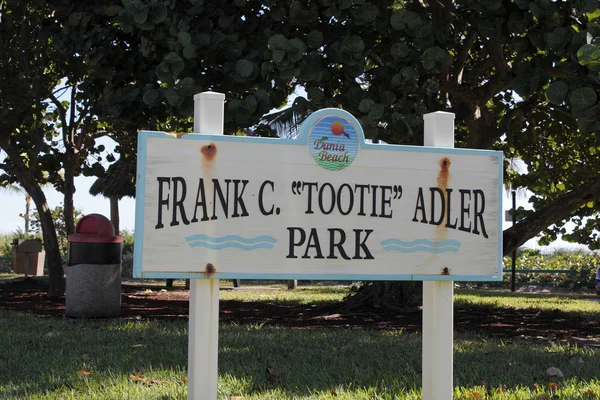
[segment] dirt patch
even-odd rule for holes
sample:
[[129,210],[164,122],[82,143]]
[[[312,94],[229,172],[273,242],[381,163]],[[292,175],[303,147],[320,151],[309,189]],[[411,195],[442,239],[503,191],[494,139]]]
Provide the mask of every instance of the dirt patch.
[[[281,305],[265,302],[242,302],[230,300],[221,300],[219,318],[222,323],[257,324],[291,327],[297,329],[334,328],[419,331],[422,325],[422,312],[416,309],[400,313],[392,313],[375,310],[367,313],[341,313],[336,305],[320,307],[301,305]],[[496,309],[491,314],[489,309],[477,308],[455,307],[455,331],[460,332],[472,332],[504,338],[515,338],[569,341],[600,346],[600,320],[572,316],[557,309],[552,311],[518,310],[508,308]],[[188,291],[180,288],[167,288],[160,286],[142,286],[122,284],[121,318],[127,320],[186,320],[188,316]],[[47,284],[39,278],[0,283],[0,310],[21,312],[44,318],[63,318],[65,297],[52,298],[46,297]]]

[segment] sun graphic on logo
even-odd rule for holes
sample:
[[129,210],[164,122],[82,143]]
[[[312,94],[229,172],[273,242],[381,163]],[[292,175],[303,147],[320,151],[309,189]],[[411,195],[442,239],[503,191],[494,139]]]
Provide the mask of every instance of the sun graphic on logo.
[[335,136],[339,136],[343,134],[346,138],[350,138],[349,134],[345,132],[343,123],[340,121],[336,121],[332,123],[331,127],[331,131]]

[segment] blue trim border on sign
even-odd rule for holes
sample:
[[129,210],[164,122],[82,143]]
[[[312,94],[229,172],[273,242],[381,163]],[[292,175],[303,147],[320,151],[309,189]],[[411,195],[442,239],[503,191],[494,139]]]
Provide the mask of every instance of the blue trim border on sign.
[[194,140],[230,142],[245,142],[297,146],[307,146],[310,130],[318,121],[327,116],[339,116],[352,122],[358,135],[359,149],[365,149],[383,151],[400,151],[487,156],[498,159],[498,206],[499,210],[497,227],[498,243],[498,265],[496,274],[487,276],[479,275],[420,275],[416,274],[394,275],[383,275],[367,274],[361,275],[327,274],[318,274],[310,273],[304,274],[246,273],[242,274],[191,272],[178,273],[164,272],[143,272],[142,265],[144,242],[144,205],[146,172],[147,142],[149,138],[157,138],[172,139],[173,137],[163,132],[149,131],[140,131],[138,136],[136,184],[136,209],[134,238],[135,242],[133,276],[137,278],[162,279],[200,279],[204,278],[219,279],[269,279],[344,280],[399,280],[432,281],[502,281],[502,223],[503,153],[498,151],[433,147],[373,144],[365,142],[364,133],[358,120],[348,112],[337,109],[322,109],[311,114],[300,127],[299,136],[295,139],[286,139],[198,134],[185,134],[179,140]]

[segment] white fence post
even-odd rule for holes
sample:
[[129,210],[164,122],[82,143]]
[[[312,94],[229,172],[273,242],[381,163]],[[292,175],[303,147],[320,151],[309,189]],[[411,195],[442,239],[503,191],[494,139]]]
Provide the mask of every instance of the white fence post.
[[[454,281],[423,281],[423,315],[422,344],[422,400],[451,400],[453,395],[453,297]],[[424,115],[424,146],[454,148],[454,114],[445,112],[435,112]]]
[[[188,400],[217,400],[218,364],[219,279],[191,279],[190,285],[189,308],[188,357]],[[194,132],[208,134],[223,134],[224,106],[224,94],[212,92],[204,92],[194,95]]]

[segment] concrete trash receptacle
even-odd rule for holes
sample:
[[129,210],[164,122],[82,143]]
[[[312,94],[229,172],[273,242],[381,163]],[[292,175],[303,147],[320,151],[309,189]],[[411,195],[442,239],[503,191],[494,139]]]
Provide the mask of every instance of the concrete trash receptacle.
[[111,222],[101,214],[91,214],[82,218],[77,225],[74,234],[68,236],[69,246],[66,280],[65,315],[69,317],[119,317],[121,310],[121,273],[122,237],[114,235],[114,229]]

